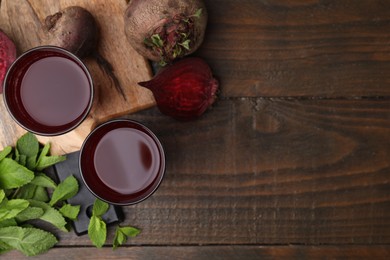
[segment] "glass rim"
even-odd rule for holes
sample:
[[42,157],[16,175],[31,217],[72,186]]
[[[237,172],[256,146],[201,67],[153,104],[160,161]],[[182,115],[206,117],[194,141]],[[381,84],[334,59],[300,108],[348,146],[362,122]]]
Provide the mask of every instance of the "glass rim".
[[[90,71],[81,59],[71,52],[61,47],[50,45],[42,45],[27,50],[17,57],[8,68],[3,81],[3,100],[8,113],[15,122],[24,129],[34,134],[42,136],[57,136],[65,134],[77,128],[88,116],[91,110],[93,104],[94,94],[94,83]],[[21,60],[32,53],[38,51],[45,51],[43,50],[53,51],[61,53],[66,55],[70,57],[72,61],[78,64],[84,72],[86,76],[89,83],[90,95],[88,102],[88,104],[79,120],[74,124],[66,129],[60,131],[52,132],[46,132],[32,129],[28,127],[15,116],[10,107],[7,100],[7,82],[9,78],[13,68],[16,67]]]
[[[81,178],[84,184],[91,193],[97,198],[105,202],[113,205],[122,206],[127,206],[137,204],[145,200],[154,194],[161,184],[164,178],[166,170],[166,158],[164,149],[158,137],[148,127],[141,123],[137,121],[132,119],[122,118],[118,118],[109,120],[99,125],[91,131],[85,139],[81,147],[79,155],[78,165]],[[102,128],[106,126],[118,122],[127,122],[132,123],[140,127],[148,133],[153,140],[159,151],[161,157],[159,170],[156,176],[156,183],[152,190],[145,192],[146,194],[140,198],[140,199],[128,202],[117,202],[106,199],[102,196],[98,194],[94,190],[88,183],[85,179],[84,176],[81,164],[82,164],[83,151],[92,136],[98,131]],[[111,188],[107,187],[107,189],[112,190]]]

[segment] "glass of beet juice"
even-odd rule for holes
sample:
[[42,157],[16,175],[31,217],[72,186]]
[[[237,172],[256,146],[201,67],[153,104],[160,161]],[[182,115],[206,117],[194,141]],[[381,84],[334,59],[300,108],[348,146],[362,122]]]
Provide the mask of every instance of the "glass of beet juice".
[[78,126],[87,116],[92,105],[93,97],[93,82],[88,70],[81,60],[67,50],[58,47],[50,46],[42,46],[32,49],[24,53],[14,61],[8,70],[3,84],[3,95],[6,106],[13,119],[21,126],[27,130],[39,135],[52,136],[63,134],[72,130]]
[[165,156],[163,148],[157,137],[145,126],[135,121],[127,119],[115,119],[102,124],[94,129],[85,140],[82,146],[79,159],[79,166],[81,175],[84,182],[88,189],[98,198],[109,203],[117,205],[131,205],[142,201],[152,195],[162,181],[165,171]]

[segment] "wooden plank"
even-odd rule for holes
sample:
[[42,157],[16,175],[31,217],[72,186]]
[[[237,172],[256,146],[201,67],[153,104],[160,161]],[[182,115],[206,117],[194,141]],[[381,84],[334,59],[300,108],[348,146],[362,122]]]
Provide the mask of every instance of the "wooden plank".
[[[167,245],[182,244],[360,244],[390,244],[390,185],[389,179],[390,159],[390,100],[324,100],[238,99],[219,101],[214,108],[197,121],[182,123],[161,115],[156,108],[128,116],[146,124],[159,136],[166,150],[167,164],[166,175],[159,189],[152,197],[141,203],[133,206],[123,207],[126,217],[122,225],[133,225],[143,230],[141,235],[128,241],[129,244]],[[92,245],[87,236],[77,237],[72,233],[60,233],[60,246]],[[108,243],[113,240],[114,227],[110,227]]]
[[238,5],[236,0],[205,1],[209,12],[209,22],[204,43],[197,54],[205,58],[211,65],[215,74],[221,79],[222,94],[229,97],[252,96],[316,96],[329,97],[352,96],[390,96],[390,80],[388,76],[390,69],[390,21],[390,0],[358,0],[318,1],[314,0],[298,1],[291,0],[275,1],[260,1],[242,0]]
[[[33,258],[36,259],[55,259],[59,260],[64,259],[105,259],[146,259],[150,260],[191,259],[204,259],[217,260],[234,259],[239,260],[243,259],[247,260],[254,259],[300,259],[349,259],[388,259],[390,256],[390,246],[316,246],[312,247],[308,246],[194,246],[144,247],[137,247],[122,247],[114,251],[110,248],[104,248],[100,249],[92,248],[55,248],[44,254]],[[21,253],[13,251],[3,255],[9,259],[26,259]]]
[[[95,91],[93,107],[89,117],[83,125],[70,133],[59,137],[39,138],[43,142],[52,142],[52,154],[63,154],[78,150],[86,136],[93,126],[106,120],[153,106],[155,102],[150,91],[137,85],[138,82],[150,79],[151,75],[150,67],[147,61],[135,52],[128,43],[123,32],[124,22],[123,15],[127,5],[125,0],[114,0],[110,1],[100,0],[89,1],[85,0],[11,0],[2,0],[1,5],[0,26],[16,43],[19,53],[36,46],[44,44],[44,33],[41,25],[46,16],[50,15],[68,6],[79,5],[90,11],[94,16],[99,26],[100,32],[100,37],[97,51],[111,63],[120,82],[126,93],[127,101],[116,91],[110,78],[100,69],[95,60],[91,58],[85,59],[86,64],[92,75]],[[7,123],[5,127],[0,128],[1,146],[10,145],[25,131],[16,125],[8,115],[3,103],[0,103],[0,120]]]
[[164,237],[164,243],[214,243],[218,244],[229,243],[278,244],[282,243],[327,244],[390,243],[390,187],[389,176],[390,162],[388,158],[390,151],[390,100],[308,100],[304,101],[244,99],[221,102],[200,121],[183,124],[159,117],[153,118],[151,122],[143,117],[137,117],[149,125],[163,141],[169,161],[166,178],[154,197],[144,203],[127,208],[127,222],[143,229],[143,235],[138,238],[137,242],[156,244]]

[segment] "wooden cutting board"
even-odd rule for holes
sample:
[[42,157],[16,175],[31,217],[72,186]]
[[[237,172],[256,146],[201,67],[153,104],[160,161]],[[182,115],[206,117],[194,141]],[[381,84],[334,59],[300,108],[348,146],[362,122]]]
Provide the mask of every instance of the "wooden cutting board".
[[[49,141],[52,145],[51,154],[64,154],[79,150],[85,138],[96,125],[107,120],[153,106],[155,102],[150,91],[137,85],[138,82],[150,79],[152,74],[151,69],[147,61],[133,50],[126,40],[124,32],[124,21],[123,17],[127,4],[127,0],[0,0],[0,28],[16,43],[19,54],[29,49],[43,44],[44,35],[41,25],[46,17],[68,6],[77,5],[83,7],[92,13],[98,23],[100,31],[100,39],[98,45],[98,52],[112,64],[114,71],[121,85],[125,90],[127,101],[115,90],[112,81],[99,67],[93,57],[83,60],[91,73],[94,83],[95,90],[94,103],[89,116],[78,128],[64,135],[53,137],[38,137],[39,140],[45,143]],[[17,138],[26,132],[14,122],[8,113],[1,97],[0,102],[0,149],[8,145],[14,145]]]

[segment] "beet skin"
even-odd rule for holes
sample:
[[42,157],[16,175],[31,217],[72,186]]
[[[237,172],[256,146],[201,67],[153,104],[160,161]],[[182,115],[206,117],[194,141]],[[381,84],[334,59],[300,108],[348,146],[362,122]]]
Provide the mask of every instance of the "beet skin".
[[4,32],[0,30],[0,93],[4,92],[3,91],[3,82],[8,69],[12,63],[16,58],[16,48],[14,43]]

